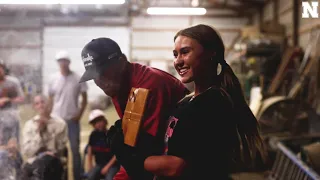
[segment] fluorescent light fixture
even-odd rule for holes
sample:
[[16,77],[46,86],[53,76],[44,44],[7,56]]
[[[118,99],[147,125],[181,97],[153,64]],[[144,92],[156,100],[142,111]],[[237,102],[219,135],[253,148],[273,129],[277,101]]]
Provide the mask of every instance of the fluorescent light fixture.
[[125,2],[125,0],[0,0],[0,4],[12,4],[17,5],[22,4],[20,5],[31,4],[35,4],[33,5],[40,4],[124,4]]
[[147,9],[147,13],[151,15],[202,15],[206,14],[206,9],[204,8],[188,8],[180,7],[182,8],[164,7],[150,7]]

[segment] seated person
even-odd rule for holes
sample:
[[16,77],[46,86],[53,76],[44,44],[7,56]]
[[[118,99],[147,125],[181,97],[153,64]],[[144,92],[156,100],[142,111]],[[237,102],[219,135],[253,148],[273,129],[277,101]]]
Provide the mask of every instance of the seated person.
[[20,173],[22,162],[23,161],[21,155],[19,151],[19,145],[17,135],[17,131],[16,126],[12,125],[15,124],[15,118],[14,113],[13,113],[9,111],[1,111],[0,109],[0,179],[11,179],[8,177],[16,177],[13,179],[19,179],[17,178],[21,175]]
[[[108,122],[104,114],[101,110],[96,109],[90,112],[89,118],[89,122],[94,128],[94,129],[89,138],[88,153],[87,157],[88,159],[88,167],[89,171],[88,176],[88,180],[100,180],[103,175],[105,180],[112,180],[114,175],[117,173],[120,167],[112,153],[110,151],[110,147],[107,146],[106,139],[108,130],[107,129],[107,124]],[[93,167],[93,156],[95,159],[95,167]]]
[[[17,141],[16,138],[10,138],[5,144],[1,144],[0,147],[0,179],[18,179],[19,169],[20,171],[20,165],[22,164],[22,160],[18,151]],[[2,134],[6,134],[7,132],[6,130],[2,131],[1,124],[0,122],[0,139],[3,139]]]
[[26,122],[23,129],[22,144],[21,148],[22,150],[22,154],[26,159],[26,163],[23,168],[23,179],[26,180],[33,178],[49,180],[60,180],[62,176],[63,172],[63,167],[61,161],[62,155],[66,148],[66,145],[68,141],[67,131],[67,127],[65,121],[57,117],[51,116],[49,110],[49,106],[47,97],[39,95],[34,98],[33,106],[37,114],[36,116]]

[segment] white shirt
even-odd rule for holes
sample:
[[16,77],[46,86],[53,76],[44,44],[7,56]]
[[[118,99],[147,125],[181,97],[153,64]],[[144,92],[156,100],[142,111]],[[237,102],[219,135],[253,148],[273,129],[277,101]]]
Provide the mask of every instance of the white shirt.
[[59,72],[52,76],[50,81],[49,82],[49,94],[50,96],[54,96],[53,108],[52,113],[60,117],[65,120],[69,120],[73,118],[78,115],[80,110],[79,107],[78,102],[80,94],[87,91],[88,87],[86,83],[79,83],[80,77],[76,73],[72,72],[67,76],[64,76]]

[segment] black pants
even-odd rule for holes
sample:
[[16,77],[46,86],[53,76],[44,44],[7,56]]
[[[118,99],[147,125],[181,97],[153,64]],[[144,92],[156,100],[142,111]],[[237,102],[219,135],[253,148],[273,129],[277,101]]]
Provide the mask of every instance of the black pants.
[[63,171],[63,167],[61,162],[59,158],[48,155],[45,155],[37,159],[31,164],[28,163],[24,165],[23,170],[23,180],[62,180]]

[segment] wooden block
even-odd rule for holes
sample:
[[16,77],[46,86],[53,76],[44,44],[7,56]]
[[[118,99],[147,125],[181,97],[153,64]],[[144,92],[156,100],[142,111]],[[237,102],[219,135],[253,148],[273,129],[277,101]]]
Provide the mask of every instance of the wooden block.
[[132,146],[135,146],[139,132],[140,127],[144,112],[149,91],[149,90],[141,88],[132,88],[130,93],[126,107],[122,121],[122,126],[125,139],[124,140],[125,144]]

